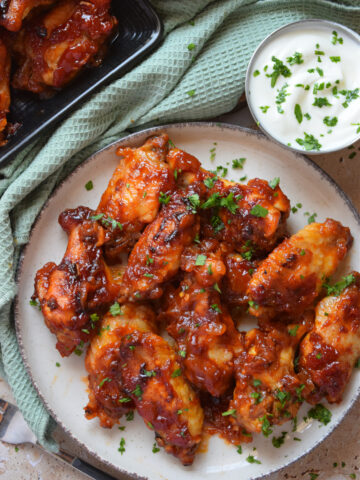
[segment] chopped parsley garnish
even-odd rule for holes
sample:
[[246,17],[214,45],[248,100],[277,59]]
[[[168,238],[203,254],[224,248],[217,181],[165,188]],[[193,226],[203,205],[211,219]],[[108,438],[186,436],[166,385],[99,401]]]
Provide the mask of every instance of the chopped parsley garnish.
[[301,123],[303,119],[303,115],[300,104],[296,104],[294,108],[294,114],[299,124],[301,124]]
[[122,311],[120,306],[118,302],[116,302],[112,305],[111,305],[110,309],[109,309],[112,316],[122,315]]
[[303,214],[306,216],[308,216],[308,224],[314,223],[317,216],[317,213],[313,213],[311,216],[308,211]]
[[194,43],[189,43],[187,47],[189,51],[190,51],[194,50],[196,46],[195,45]]
[[338,36],[338,33],[334,30],[332,33],[333,37],[332,35],[332,38],[331,42],[334,46],[336,43],[343,44],[343,38]]
[[308,417],[312,418],[317,420],[325,425],[327,425],[331,420],[332,415],[330,411],[325,407],[321,404],[317,404],[316,406],[310,409],[308,413]]
[[101,223],[106,227],[112,226],[111,227],[113,230],[117,228],[119,228],[121,230],[123,229],[123,225],[121,223],[110,217],[104,217],[106,216],[102,213],[90,217],[91,220],[96,221],[101,220]]
[[152,258],[147,254],[146,257],[146,265],[149,265],[154,263],[154,259]]
[[287,62],[291,65],[297,64],[301,64],[304,63],[303,57],[302,53],[296,52],[292,55],[294,56],[287,57]]
[[322,357],[322,352],[321,354],[320,352],[316,354],[316,358],[319,359],[323,358]]
[[169,203],[171,196],[172,195],[166,195],[165,193],[161,192],[160,191],[159,200],[160,203],[165,205]]
[[253,385],[256,387],[260,386],[262,382],[260,381],[262,380],[256,379],[253,380]]
[[319,83],[315,83],[313,87],[313,93],[314,95],[317,94],[318,91],[324,90],[325,84],[323,81],[322,83],[318,84]]
[[359,88],[357,88],[353,90],[343,90],[339,91],[340,94],[344,96],[345,96],[345,102],[342,103],[343,107],[346,108],[347,108],[349,103],[354,100],[358,98],[359,98],[359,94],[360,90]]
[[234,193],[232,192],[231,191],[227,197],[220,197],[220,193],[216,192],[210,196],[201,206],[202,209],[205,209],[217,207],[222,207],[226,208],[233,214],[235,213],[238,208],[238,206],[235,202],[233,196],[234,198]]
[[244,164],[246,160],[246,158],[242,158],[244,157],[240,158],[234,159],[232,161],[232,168],[236,168],[243,169]]
[[305,132],[304,133],[304,139],[298,138],[296,140],[297,143],[305,148],[306,151],[316,150],[319,151],[322,146],[314,136]]
[[249,300],[248,302],[249,306],[250,307],[255,309],[256,311],[259,307],[259,305],[255,302],[253,300]]
[[33,299],[32,298],[29,302],[30,305],[36,307],[40,310],[41,310],[41,306],[39,302],[38,304],[38,301]]
[[182,358],[185,358],[186,356],[186,351],[184,350],[179,350],[178,353]]
[[94,329],[95,327],[95,325],[94,325],[99,319],[99,318],[98,314],[94,313],[90,315],[91,328]]
[[255,70],[253,74],[254,77],[256,77],[260,75],[260,71],[259,70]]
[[143,393],[142,389],[140,385],[136,385],[135,389],[132,392],[134,395],[140,399],[141,399]]
[[306,385],[302,384],[300,386],[295,389],[295,390],[297,397],[298,401],[301,402],[304,400],[302,396],[302,391],[304,390],[305,386]]
[[255,205],[251,208],[250,213],[251,214],[257,217],[265,218],[267,216],[268,212],[268,210],[264,207],[258,204],[256,205]]
[[210,308],[214,311],[218,313],[222,313],[221,309],[219,308],[218,304],[212,304]]
[[155,377],[156,375],[156,371],[154,370],[146,370],[145,368],[144,373],[145,376],[150,378],[151,377]]
[[271,106],[261,106],[259,107],[264,114],[265,114],[270,107]]
[[336,117],[331,117],[327,116],[323,118],[323,123],[329,127],[333,127],[337,125],[338,121],[338,118]]
[[195,264],[197,266],[201,266],[205,265],[207,257],[205,256],[207,255],[199,254],[196,259]]
[[186,92],[189,97],[193,97],[195,95],[196,91],[197,90],[194,89],[190,90]]
[[288,332],[290,336],[294,336],[295,337],[300,326],[301,325],[296,325],[292,328],[290,328],[289,327]]
[[335,63],[337,63],[341,61],[341,57],[339,56],[330,56],[330,60]]
[[275,102],[277,105],[277,109],[279,113],[283,114],[285,112],[284,111],[280,105],[286,101],[286,97],[290,95],[286,90],[288,86],[288,84],[286,83],[281,87],[282,88],[277,90],[278,92]]
[[261,461],[260,461],[253,456],[254,455],[249,455],[246,459],[247,462],[251,464],[261,464]]
[[196,214],[197,210],[197,209],[200,205],[200,199],[198,194],[193,194],[188,197],[187,197],[190,203],[191,207],[190,210],[191,208],[192,213]]
[[88,191],[92,190],[93,188],[93,184],[92,180],[89,180],[85,185],[85,189]]
[[171,375],[172,379],[173,378],[179,377],[182,373],[182,370],[179,368],[177,369],[175,369]]
[[126,443],[124,438],[122,437],[120,441],[120,448],[119,446],[118,450],[121,454],[122,455],[125,451],[125,443]]
[[316,50],[314,51],[315,55],[325,55],[325,52],[324,51]]
[[327,293],[327,295],[338,296],[339,296],[342,291],[349,286],[355,282],[355,278],[352,274],[348,274],[350,275],[345,276],[338,282],[333,285],[332,286],[326,283],[325,283],[321,286],[326,289]]
[[314,99],[314,103],[311,105],[321,108],[324,106],[330,106],[332,105],[328,100],[326,97],[317,97]]
[[215,291],[216,291],[220,294],[221,294],[221,290],[218,284],[219,283],[215,283],[213,287]]
[[255,399],[255,404],[260,404],[263,399],[261,393],[257,392],[251,392],[250,396]]
[[316,480],[318,478],[319,474],[314,473],[310,472],[312,473],[309,473],[309,480]]
[[323,70],[321,68],[317,67],[316,66],[316,70],[321,77],[323,76]]
[[111,382],[111,379],[108,377],[104,378],[101,382],[100,381],[99,388],[103,387],[103,385],[107,382]]
[[158,444],[154,443],[152,449],[152,453],[154,453],[154,454],[160,451],[160,450],[157,445]]
[[280,181],[280,177],[276,177],[274,178],[270,181],[269,182],[269,186],[273,189],[274,189],[278,186]]
[[134,418],[134,411],[129,411],[131,412],[127,412],[125,416],[126,416],[126,420],[128,421],[132,421]]
[[176,148],[175,145],[171,139],[169,139],[168,142],[171,148]]
[[290,400],[291,396],[289,392],[280,390],[277,390],[275,393],[276,398],[280,401],[282,409],[285,405],[288,400]]
[[218,177],[216,176],[212,177],[207,177],[204,181],[205,186],[210,189],[213,188],[215,183],[218,179]]
[[265,415],[258,420],[262,422],[262,425],[261,430],[264,436],[267,437],[271,434],[273,430],[270,427],[270,423],[266,415]]
[[242,447],[243,446],[239,445],[237,447],[237,452],[238,454],[242,454]]
[[272,56],[272,60],[274,63],[273,68],[273,72],[270,74],[266,74],[267,77],[271,78],[271,88],[275,87],[276,82],[280,75],[284,76],[285,77],[289,77],[291,76],[291,72],[287,66],[285,66],[283,62],[274,56]]
[[281,432],[281,436],[277,437],[273,437],[272,439],[272,443],[275,448],[280,448],[284,443],[287,433],[288,432]]
[[306,252],[303,248],[300,252],[300,255],[303,256],[307,253]]
[[123,397],[119,399],[119,403],[127,403],[131,401],[131,399],[127,397]]
[[59,362],[56,362],[56,367],[60,367],[61,366]]
[[230,409],[224,412],[222,412],[222,416],[230,416],[230,415],[235,417],[236,415],[236,409]]
[[356,133],[360,133],[360,123],[351,123],[351,125],[355,126],[359,126],[358,127],[356,131]]
[[90,333],[89,330],[84,328],[85,329],[81,329],[82,332],[88,334]]

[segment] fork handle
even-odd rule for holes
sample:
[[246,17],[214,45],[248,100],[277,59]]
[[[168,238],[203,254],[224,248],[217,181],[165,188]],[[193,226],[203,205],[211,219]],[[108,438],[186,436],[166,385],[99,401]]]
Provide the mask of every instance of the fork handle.
[[104,472],[84,461],[76,457],[72,456],[66,452],[60,450],[60,452],[53,455],[64,461],[73,467],[77,470],[82,472],[90,478],[96,480],[116,480],[114,477]]

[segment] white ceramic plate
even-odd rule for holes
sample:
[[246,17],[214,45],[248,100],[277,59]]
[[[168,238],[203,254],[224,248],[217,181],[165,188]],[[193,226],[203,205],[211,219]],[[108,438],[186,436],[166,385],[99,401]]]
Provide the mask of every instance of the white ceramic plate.
[[[184,467],[173,457],[163,452],[151,453],[155,434],[146,428],[138,415],[133,422],[120,421],[127,428],[121,432],[115,427],[110,430],[99,428],[98,420],[86,421],[82,410],[87,403],[86,376],[83,357],[61,358],[55,347],[55,338],[45,326],[41,313],[28,304],[33,291],[34,274],[47,261],[61,261],[68,239],[57,223],[58,214],[65,209],[85,205],[95,208],[118,162],[115,152],[118,145],[140,146],[147,136],[165,130],[177,146],[197,156],[205,168],[213,169],[220,164],[229,168],[228,178],[237,180],[244,175],[252,178],[257,176],[269,180],[279,175],[282,188],[294,204],[301,202],[303,207],[289,219],[289,230],[294,233],[308,222],[304,212],[317,213],[318,222],[331,217],[350,227],[355,240],[352,250],[338,276],[352,269],[360,270],[360,220],[351,203],[331,179],[308,159],[285,149],[267,139],[261,134],[234,126],[203,123],[191,123],[150,129],[130,136],[98,152],[76,169],[56,191],[43,209],[34,227],[19,270],[16,323],[21,352],[36,389],[54,418],[74,438],[94,456],[124,472],[153,480],[164,479],[175,480],[256,479],[285,466],[308,452],[317,445],[338,425],[352,405],[360,391],[360,372],[354,372],[341,405],[331,405],[332,420],[326,427],[315,421],[307,423],[301,420],[310,407],[304,404],[298,416],[300,421],[296,432],[292,432],[291,422],[273,430],[276,437],[284,430],[289,432],[284,445],[279,449],[273,447],[271,440],[258,435],[252,445],[243,445],[243,454],[238,454],[235,448],[217,437],[212,436],[204,453],[199,452],[192,467]],[[246,157],[244,169],[231,170],[231,159]],[[126,439],[126,452],[122,455],[117,451],[121,437]],[[250,464],[245,460],[249,454],[261,460],[261,464]],[[91,179],[95,188],[88,192],[83,186]],[[216,159],[210,160],[210,151],[215,147]],[[296,436],[302,441],[293,441]],[[56,362],[62,365],[56,368]]]

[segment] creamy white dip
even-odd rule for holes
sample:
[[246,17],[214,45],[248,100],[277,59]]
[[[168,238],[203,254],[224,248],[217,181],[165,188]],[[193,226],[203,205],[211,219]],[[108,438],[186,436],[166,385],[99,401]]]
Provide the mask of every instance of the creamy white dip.
[[360,43],[344,30],[334,28],[326,24],[310,24],[299,24],[296,28],[282,31],[267,43],[258,53],[249,73],[248,100],[252,111],[259,124],[271,135],[283,144],[309,151],[329,151],[339,149],[352,143],[359,137],[360,129]]

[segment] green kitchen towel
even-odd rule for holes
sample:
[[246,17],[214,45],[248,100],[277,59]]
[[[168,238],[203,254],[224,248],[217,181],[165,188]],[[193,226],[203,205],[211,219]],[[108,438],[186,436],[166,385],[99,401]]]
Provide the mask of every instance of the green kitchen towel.
[[164,21],[165,37],[160,47],[137,67],[93,96],[80,108],[68,118],[50,135],[39,138],[31,145],[25,148],[12,163],[0,170],[0,335],[1,371],[10,385],[18,405],[27,421],[41,443],[50,450],[57,448],[50,434],[54,423],[36,393],[23,365],[15,335],[12,304],[16,291],[15,272],[21,248],[27,243],[31,227],[37,214],[56,185],[93,152],[124,135],[137,126],[181,121],[207,119],[234,109],[243,91],[246,68],[251,54],[262,39],[276,28],[299,19],[310,18],[330,19],[346,25],[355,30],[360,31],[360,1],[296,0],[224,0],[220,1],[198,0],[153,0],[153,4]]

